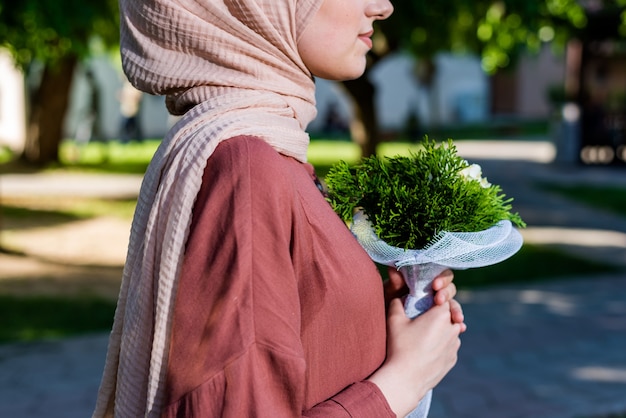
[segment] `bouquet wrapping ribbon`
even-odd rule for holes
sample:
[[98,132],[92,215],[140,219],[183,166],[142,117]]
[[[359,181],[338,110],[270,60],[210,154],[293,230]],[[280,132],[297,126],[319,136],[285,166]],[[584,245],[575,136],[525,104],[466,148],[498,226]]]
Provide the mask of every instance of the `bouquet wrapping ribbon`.
[[[446,268],[463,269],[487,266],[501,262],[515,254],[523,245],[523,238],[509,220],[502,220],[492,227],[482,231],[472,232],[442,232],[424,249],[405,249],[391,246],[378,237],[365,213],[360,211],[354,214],[351,230],[354,235],[373,261],[384,265],[393,266],[400,270],[409,289],[409,293],[405,300],[404,306],[407,317],[414,318],[427,310],[434,304],[432,282]],[[429,391],[415,410],[407,416],[411,418],[427,418],[433,391]]]

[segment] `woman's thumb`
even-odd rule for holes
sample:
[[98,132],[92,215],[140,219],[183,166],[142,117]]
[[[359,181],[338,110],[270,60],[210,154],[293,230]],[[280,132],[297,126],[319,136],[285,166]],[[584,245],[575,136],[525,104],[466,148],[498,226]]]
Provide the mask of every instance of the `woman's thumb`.
[[405,315],[404,311],[404,307],[401,299],[399,298],[393,298],[390,303],[389,306],[388,311],[390,316],[393,315],[398,315],[400,314]]

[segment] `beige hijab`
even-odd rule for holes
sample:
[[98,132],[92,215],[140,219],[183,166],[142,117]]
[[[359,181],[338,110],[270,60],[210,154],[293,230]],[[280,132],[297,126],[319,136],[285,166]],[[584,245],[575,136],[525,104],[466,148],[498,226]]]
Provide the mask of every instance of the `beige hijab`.
[[189,228],[194,201],[199,190],[206,161],[220,141],[239,135],[257,135],[282,153],[305,161],[309,139],[303,128],[315,117],[314,82],[297,51],[298,38],[323,0],[120,0],[121,16],[121,50],[124,69],[130,81],[140,90],[165,96],[170,113],[185,115],[163,141],[145,175],[132,227],[127,259],[104,371],[94,416],[145,417],[159,416],[163,405],[163,395],[173,307],[177,281]]

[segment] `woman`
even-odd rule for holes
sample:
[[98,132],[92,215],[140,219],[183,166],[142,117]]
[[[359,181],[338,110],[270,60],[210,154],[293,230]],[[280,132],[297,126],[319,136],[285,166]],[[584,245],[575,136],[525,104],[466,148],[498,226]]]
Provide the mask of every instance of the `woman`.
[[141,91],[165,95],[169,112],[184,116],[160,146],[146,174],[138,202],[105,370],[94,416],[235,417],[262,416],[347,416],[370,417],[403,416],[416,406],[421,397],[442,379],[455,362],[460,333],[465,330],[450,271],[435,280],[437,306],[414,322],[407,319],[397,296],[405,291],[396,271],[384,288],[376,268],[323,198],[306,155],[309,138],[304,129],[315,116],[313,75],[333,79],[356,78],[363,73],[374,21],[387,18],[393,9],[388,0],[121,0],[123,65],[128,78]]

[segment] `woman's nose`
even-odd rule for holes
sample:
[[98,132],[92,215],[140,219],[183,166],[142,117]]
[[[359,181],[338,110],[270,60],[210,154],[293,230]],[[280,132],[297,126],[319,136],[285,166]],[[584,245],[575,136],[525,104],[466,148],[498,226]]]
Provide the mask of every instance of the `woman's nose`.
[[392,13],[394,9],[392,3],[388,0],[376,0],[369,3],[366,8],[366,13],[369,17],[373,17],[377,20],[383,20],[388,18]]

